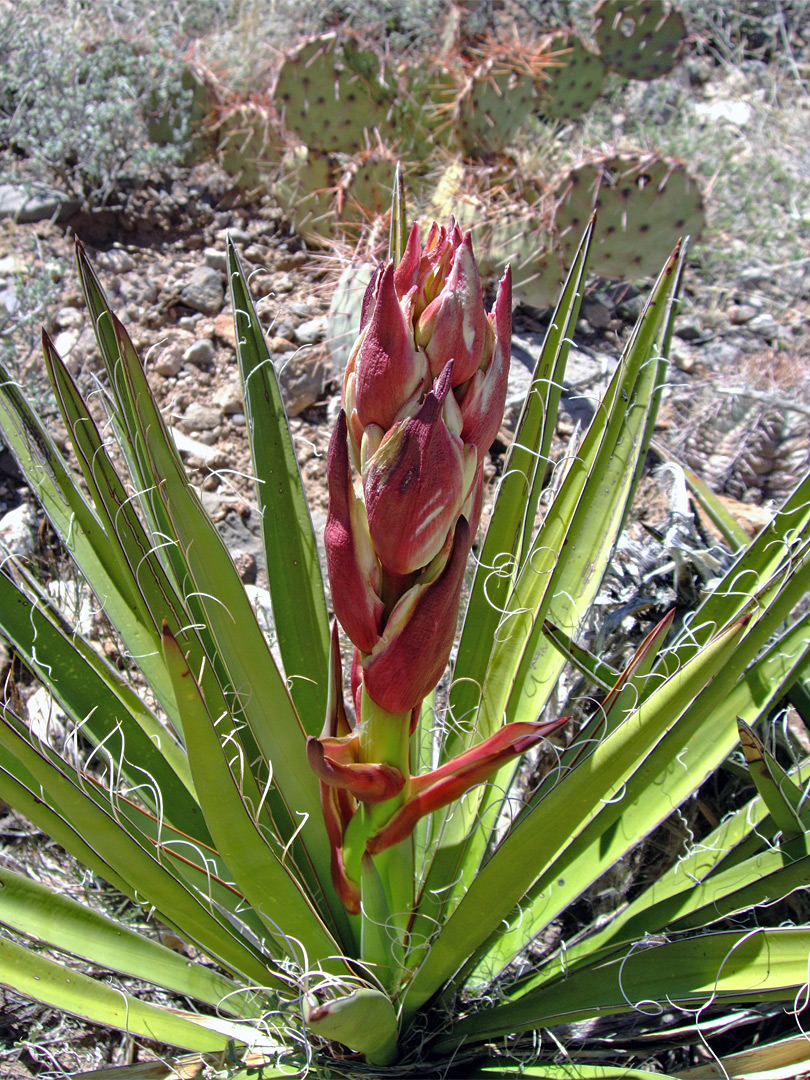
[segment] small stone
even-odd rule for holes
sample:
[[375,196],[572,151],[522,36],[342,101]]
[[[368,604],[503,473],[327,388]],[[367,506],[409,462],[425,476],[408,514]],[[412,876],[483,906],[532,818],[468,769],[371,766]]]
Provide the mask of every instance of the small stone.
[[197,432],[204,431],[209,431],[217,427],[221,421],[221,409],[194,400],[188,406],[182,418],[183,423],[189,430]]
[[679,318],[676,323],[676,335],[685,341],[693,341],[703,337],[703,328],[700,322],[696,317],[687,315]]
[[284,336],[274,335],[268,338],[268,348],[273,353],[285,353],[295,351],[295,347],[294,343]]
[[300,344],[314,344],[324,339],[326,333],[327,323],[326,316],[320,316],[306,320],[301,323],[294,331],[295,340]]
[[63,307],[57,311],[55,318],[56,326],[62,329],[81,329],[85,321],[85,314],[75,307]]
[[135,269],[135,262],[131,255],[122,248],[115,246],[104,252],[98,252],[94,259],[95,264],[106,272],[118,274],[126,273]]
[[196,458],[207,467],[212,467],[212,463],[216,456],[216,450],[209,446],[191,437],[175,427],[170,427],[170,429],[177,451],[188,460]]
[[207,367],[214,363],[215,355],[215,350],[213,342],[206,338],[202,338],[193,343],[183,354],[183,364],[192,364],[198,367]]
[[9,254],[0,258],[0,276],[23,274],[29,272],[29,265],[16,254]]
[[149,367],[164,377],[170,377],[177,376],[183,367],[185,352],[193,342],[191,334],[183,330],[175,331],[174,336],[167,342],[158,344],[149,356]]
[[229,312],[224,312],[216,317],[214,324],[214,333],[217,338],[235,350],[236,346],[236,340],[233,315]]
[[62,192],[43,184],[33,183],[22,185],[0,184],[0,217],[11,217],[18,223],[31,223],[44,220],[59,222],[67,221],[79,211],[81,203]]
[[229,236],[233,243],[237,245],[248,245],[253,239],[250,233],[238,226],[234,226],[218,234],[217,238],[224,243],[227,236]]
[[724,121],[739,127],[745,127],[750,121],[752,114],[751,106],[746,102],[738,100],[717,100],[698,104],[694,105],[695,111],[700,118],[715,125],[718,121]]
[[274,292],[281,294],[286,294],[291,292],[294,288],[294,281],[290,274],[282,274],[281,276],[277,277],[274,283]]
[[59,355],[63,358],[67,357],[77,342],[79,337],[79,332],[74,329],[61,331],[53,341],[54,347]]
[[193,270],[187,283],[180,292],[179,297],[181,302],[192,308],[205,314],[215,315],[220,312],[224,302],[224,291],[220,275],[217,271],[206,265]]
[[772,314],[768,312],[760,312],[747,324],[747,328],[753,333],[767,341],[774,341],[784,336],[782,329],[780,328]]
[[253,585],[256,583],[258,570],[257,561],[252,552],[246,551],[235,551],[233,554],[233,560],[238,573],[243,583]]
[[210,247],[205,247],[203,254],[206,266],[226,274],[228,268],[228,258],[227,251],[223,249]]
[[324,390],[326,374],[326,365],[321,354],[313,350],[294,355],[281,366],[279,377],[287,416],[294,417],[320,399]]
[[617,314],[626,321],[631,322],[635,322],[641,315],[648,299],[642,293],[632,297],[628,297],[620,302],[617,306]]
[[288,251],[279,251],[277,259],[277,266],[279,270],[286,271],[296,269],[305,263],[307,258],[306,253],[302,251],[291,253]]
[[731,323],[735,325],[743,325],[747,323],[756,316],[757,312],[756,308],[750,305],[744,304],[732,305],[728,310],[728,317]]
[[13,314],[19,309],[19,300],[13,286],[0,290],[0,305],[9,316]]
[[244,259],[254,264],[261,264],[268,260],[268,251],[267,246],[254,242],[245,248],[243,255]]
[[274,288],[274,280],[272,274],[259,270],[250,273],[249,284],[250,291],[254,300],[259,300],[272,295]]
[[608,296],[602,292],[593,292],[583,298],[581,306],[581,313],[591,327],[595,329],[604,329],[609,326],[613,316],[613,306]]
[[678,352],[674,352],[671,358],[674,365],[677,369],[685,373],[689,373],[694,370],[696,362],[694,356]]
[[242,412],[234,412],[230,417],[231,423],[236,427],[246,427],[246,415]]
[[238,383],[227,383],[216,390],[213,396],[213,402],[225,415],[230,416],[243,410],[244,404],[241,389]]
[[715,340],[704,345],[701,349],[699,355],[700,361],[715,369],[725,368],[729,369],[734,367],[739,361],[743,351],[738,345],[722,340]]

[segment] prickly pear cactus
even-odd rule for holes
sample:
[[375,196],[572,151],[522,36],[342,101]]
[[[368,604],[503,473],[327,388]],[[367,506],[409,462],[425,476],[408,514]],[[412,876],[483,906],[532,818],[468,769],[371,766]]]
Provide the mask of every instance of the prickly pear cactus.
[[473,157],[501,151],[535,108],[537,96],[534,77],[530,71],[494,61],[486,61],[469,79],[458,100],[456,131],[462,153]]
[[330,34],[306,41],[284,60],[277,75],[273,96],[286,128],[295,134],[310,149],[328,152],[357,153],[367,145],[369,131],[385,129],[394,94],[382,83],[380,63],[373,52],[361,48],[351,38],[339,42],[335,34]]
[[392,113],[391,124],[401,156],[412,161],[424,161],[438,147],[454,151],[458,149],[456,126],[459,96],[463,88],[458,72],[452,67],[438,67],[427,64],[409,65],[403,64],[399,71],[399,90]]
[[332,238],[336,224],[335,203],[336,182],[333,163],[328,155],[300,146],[285,153],[280,166],[281,176],[272,189],[279,204],[285,212],[293,229],[308,241],[318,244],[323,244]]
[[602,156],[575,166],[554,185],[553,226],[558,249],[566,265],[570,265],[585,226],[593,211],[597,210],[597,226],[591,250],[590,269],[601,276],[614,279],[643,277],[657,272],[660,267],[661,253],[670,250],[681,236],[690,235],[695,241],[705,227],[705,214],[702,196],[697,183],[681,162],[654,156]]
[[627,78],[646,80],[652,80],[671,70],[678,61],[686,35],[685,23],[680,12],[674,9],[667,11],[661,0],[601,0],[594,11],[595,27],[594,32],[601,56],[608,68]]
[[390,209],[392,198],[392,188],[397,161],[395,155],[381,147],[356,156],[349,165],[338,191],[338,214],[345,232],[349,235]]
[[606,70],[604,62],[600,56],[588,49],[577,35],[564,29],[547,36],[542,43],[543,50],[554,60],[552,64],[544,70],[537,84],[537,100],[536,109],[545,116],[556,119],[575,119],[584,114],[601,94],[604,86]]
[[222,167],[243,191],[251,191],[263,187],[275,176],[282,159],[281,134],[269,109],[260,103],[246,102],[231,107],[223,111],[212,130],[217,140],[217,152]]
[[512,273],[512,293],[514,302],[542,309],[552,306],[557,300],[566,276],[566,270],[559,252],[553,246],[552,237],[542,216],[534,211],[516,205],[512,210],[499,213],[496,220],[473,226],[473,239],[478,261],[484,275],[494,281],[500,279],[508,264]]

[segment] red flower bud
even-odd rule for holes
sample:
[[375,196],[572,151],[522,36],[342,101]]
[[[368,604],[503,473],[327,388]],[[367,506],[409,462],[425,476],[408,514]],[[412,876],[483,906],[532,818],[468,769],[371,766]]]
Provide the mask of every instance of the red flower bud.
[[380,581],[380,567],[371,544],[365,510],[354,492],[348,454],[346,414],[341,410],[330,443],[327,468],[329,492],[329,504],[325,534],[325,543],[334,610],[338,619],[352,642],[364,652],[370,652],[379,638],[384,607],[379,595]]
[[425,309],[419,317],[416,326],[416,342],[427,353],[432,377],[436,378],[451,359],[454,363],[453,386],[466,382],[491,357],[494,340],[493,329],[484,309],[480,278],[473,254],[470,236],[468,232],[455,252],[451,270],[440,293]]
[[450,389],[453,364],[449,364],[415,416],[398,423],[382,441],[376,453],[367,461],[363,479],[370,535],[384,569],[398,575],[407,575],[427,565],[441,549],[458,516],[473,481],[477,459],[474,448],[464,446],[460,438],[449,430],[444,421],[442,405]]
[[453,535],[452,546],[440,571],[428,584],[416,584],[401,598],[391,613],[380,641],[369,656],[363,660],[363,679],[367,692],[380,707],[391,713],[409,713],[436,685],[445,669],[453,643],[462,584],[471,542],[470,529],[465,519],[460,517]]
[[355,408],[361,425],[375,424],[387,431],[400,416],[405,405],[414,397],[418,400],[428,370],[424,354],[417,352],[407,303],[403,311],[395,290],[393,265],[389,264],[379,278],[373,311],[350,360],[354,373]]

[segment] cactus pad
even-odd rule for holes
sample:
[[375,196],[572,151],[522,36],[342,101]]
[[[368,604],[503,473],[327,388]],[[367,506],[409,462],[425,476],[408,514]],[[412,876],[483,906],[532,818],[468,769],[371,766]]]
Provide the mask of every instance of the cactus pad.
[[313,243],[323,243],[331,239],[335,225],[335,181],[333,164],[328,155],[299,146],[287,152],[281,161],[281,176],[272,189],[276,199],[290,220],[290,224],[298,234]]
[[217,150],[220,162],[226,173],[233,178],[242,190],[254,190],[266,184],[276,171],[282,159],[281,137],[270,111],[259,103],[246,102],[229,109],[222,114],[213,129],[217,140]]
[[382,84],[380,63],[374,53],[360,48],[354,40],[348,39],[339,44],[335,35],[325,35],[305,42],[283,61],[274,86],[274,100],[285,124],[308,148],[328,152],[357,153],[367,145],[367,132],[386,127],[393,94]]
[[638,156],[623,155],[598,158],[575,166],[557,183],[554,190],[555,206],[553,222],[556,244],[566,265],[570,265],[591,212],[597,210],[597,226],[591,250],[590,269],[606,278],[637,278],[656,273],[660,268],[662,256],[673,247],[680,237],[688,235],[697,240],[705,225],[703,200],[697,183],[681,162],[661,158],[654,155]]
[[500,279],[508,265],[512,267],[512,295],[515,302],[542,309],[552,306],[556,301],[566,276],[566,271],[559,253],[552,247],[550,234],[541,215],[529,210],[521,210],[516,206],[510,211],[499,213],[496,221],[474,226],[473,240],[479,265],[484,276],[494,281]]
[[338,194],[339,203],[338,212],[340,220],[348,233],[358,230],[356,228],[384,214],[390,209],[392,198],[392,189],[397,160],[383,148],[362,153],[352,161],[340,186]]
[[589,50],[577,35],[563,30],[550,35],[543,41],[543,48],[553,59],[553,64],[545,69],[537,85],[538,99],[536,107],[539,112],[548,117],[562,119],[576,119],[586,112],[600,95],[604,85],[606,68],[602,58]]
[[627,78],[646,80],[652,80],[670,71],[678,60],[686,34],[685,24],[682,15],[674,9],[667,12],[661,0],[601,0],[594,11],[595,35],[602,59],[610,69]]
[[536,102],[535,82],[531,72],[493,62],[488,62],[477,69],[459,98],[456,129],[461,149],[467,155],[474,156],[500,151],[535,108]]

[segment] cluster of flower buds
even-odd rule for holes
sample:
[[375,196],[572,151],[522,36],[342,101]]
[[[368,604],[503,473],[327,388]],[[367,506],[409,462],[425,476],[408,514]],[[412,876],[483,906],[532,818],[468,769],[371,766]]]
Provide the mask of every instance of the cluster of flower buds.
[[[445,670],[453,643],[464,572],[481,511],[484,458],[500,427],[505,403],[511,342],[511,284],[509,270],[501,281],[492,312],[487,314],[471,241],[452,220],[446,229],[434,223],[422,247],[418,225],[413,225],[400,264],[379,267],[364,296],[360,334],[349,359],[343,385],[343,403],[328,453],[329,509],[324,539],[335,615],[355,647],[351,683],[359,724],[363,689],[376,707],[413,726],[423,698],[433,690]],[[540,739],[539,724],[519,732],[506,729],[442,769],[442,775],[411,778],[399,763],[362,760],[357,729],[352,730],[343,709],[330,711],[321,739],[309,739],[308,758],[321,783],[322,803],[333,848],[333,877],[349,910],[357,910],[360,894],[341,863],[341,837],[358,804],[393,799],[408,783],[405,804],[399,803],[396,820],[368,843],[374,853],[408,836],[417,818],[444,805],[493,773],[504,761]]]

